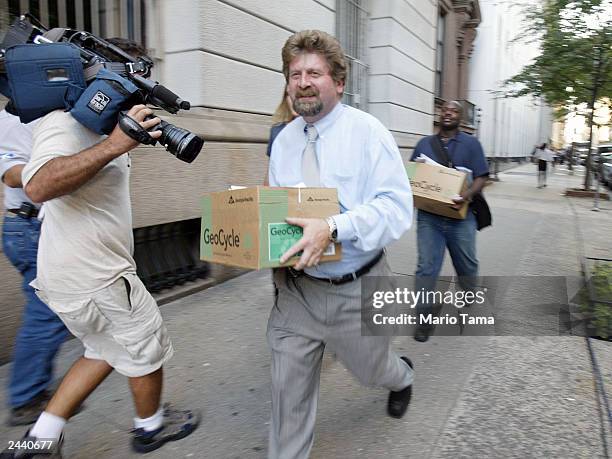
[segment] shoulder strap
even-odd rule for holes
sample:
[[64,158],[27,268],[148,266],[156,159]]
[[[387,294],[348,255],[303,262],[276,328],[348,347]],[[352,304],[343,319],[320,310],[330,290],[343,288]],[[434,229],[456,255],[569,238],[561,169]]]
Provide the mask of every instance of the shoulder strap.
[[439,162],[443,165],[447,167],[452,167],[452,164],[444,148],[438,135],[430,136],[430,144],[433,150],[436,155]]

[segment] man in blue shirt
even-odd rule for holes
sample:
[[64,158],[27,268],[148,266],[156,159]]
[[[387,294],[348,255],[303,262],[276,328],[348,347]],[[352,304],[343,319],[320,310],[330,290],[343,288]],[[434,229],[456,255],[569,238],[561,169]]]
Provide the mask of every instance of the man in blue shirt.
[[[341,212],[327,219],[288,218],[287,222],[303,227],[303,237],[282,256],[281,263],[302,251],[301,257],[293,268],[275,270],[276,299],[268,324],[268,339],[272,356],[272,419],[270,430],[269,458],[307,458],[313,443],[320,372],[324,348],[329,347],[351,372],[365,385],[384,387],[390,390],[387,411],[390,416],[402,418],[410,402],[413,373],[411,361],[390,351],[388,336],[361,336],[361,275],[388,276],[392,274],[383,253],[384,246],[397,239],[410,227],[412,219],[412,194],[398,148],[390,132],[371,115],[340,103],[346,75],[345,55],[336,39],[321,31],[302,31],[290,37],[283,48],[283,68],[294,110],[301,115],[286,126],[273,143],[269,169],[270,186],[308,186],[337,188]],[[334,240],[342,243],[343,256],[342,261],[317,265],[324,250]]]
[[[456,219],[437,215],[421,210],[417,213],[417,230],[418,264],[416,272],[415,290],[425,289],[430,290],[434,288],[444,259],[445,247],[448,249],[462,288],[471,288],[474,279],[478,274],[478,261],[476,255],[476,239],[477,223],[471,208],[464,220]],[[440,129],[438,134],[422,138],[417,144],[411,159],[416,161],[420,155],[424,155],[443,165],[446,161],[435,150],[436,141],[446,154],[453,168],[468,169],[470,186],[455,201],[454,208],[460,208],[464,201],[471,201],[474,196],[481,191],[489,174],[488,167],[481,144],[475,137],[459,131],[462,114],[462,105],[456,101],[451,101],[444,104],[441,111]],[[415,340],[422,342],[427,341],[432,330],[432,326],[422,325],[415,330]],[[421,304],[416,307],[418,315],[431,313],[431,305]]]

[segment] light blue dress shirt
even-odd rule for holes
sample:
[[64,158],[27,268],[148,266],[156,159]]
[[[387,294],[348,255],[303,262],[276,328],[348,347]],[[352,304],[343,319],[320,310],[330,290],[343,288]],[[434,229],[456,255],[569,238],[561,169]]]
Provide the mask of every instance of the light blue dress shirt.
[[[383,247],[402,236],[412,225],[413,199],[408,177],[397,146],[391,133],[373,116],[349,106],[338,103],[330,113],[314,124],[319,134],[316,146],[322,187],[337,188],[341,214],[334,216],[338,231],[338,239],[342,244],[342,261],[324,263],[315,268],[305,269],[308,274],[318,277],[337,277],[356,271],[375,257]],[[292,187],[302,183],[301,158],[306,145],[305,120],[300,116],[287,125],[273,143],[269,169],[270,186]]]

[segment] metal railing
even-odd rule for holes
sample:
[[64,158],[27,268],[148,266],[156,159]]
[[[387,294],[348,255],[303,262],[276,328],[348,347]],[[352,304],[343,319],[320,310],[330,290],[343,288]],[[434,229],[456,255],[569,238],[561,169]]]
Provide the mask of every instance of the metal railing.
[[135,252],[134,256],[137,266],[138,275],[149,290],[153,293],[201,278],[206,278],[209,272],[209,265],[199,260],[200,226],[200,219],[192,219],[134,229]]
[[9,23],[13,21],[15,17],[28,12],[38,18],[42,24],[50,28],[63,27],[87,31],[104,38],[120,36],[146,45],[145,22],[145,0],[41,0],[37,1],[21,0],[8,0],[8,15]]

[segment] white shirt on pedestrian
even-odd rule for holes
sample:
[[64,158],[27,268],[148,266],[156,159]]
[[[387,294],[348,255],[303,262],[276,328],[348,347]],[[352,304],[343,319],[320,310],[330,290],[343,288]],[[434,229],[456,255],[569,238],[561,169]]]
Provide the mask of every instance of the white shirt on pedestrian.
[[[4,110],[0,110],[0,177],[4,176],[7,171],[17,165],[24,165],[29,161],[32,148],[32,131],[37,121],[27,124],[21,123],[19,117],[8,113]],[[18,209],[23,202],[32,202],[26,195],[22,188],[12,188],[4,185],[4,205],[5,209]]]
[[548,162],[552,162],[554,159],[554,154],[551,150],[547,148],[543,149],[538,148],[535,153],[535,157],[540,160],[543,160]]

